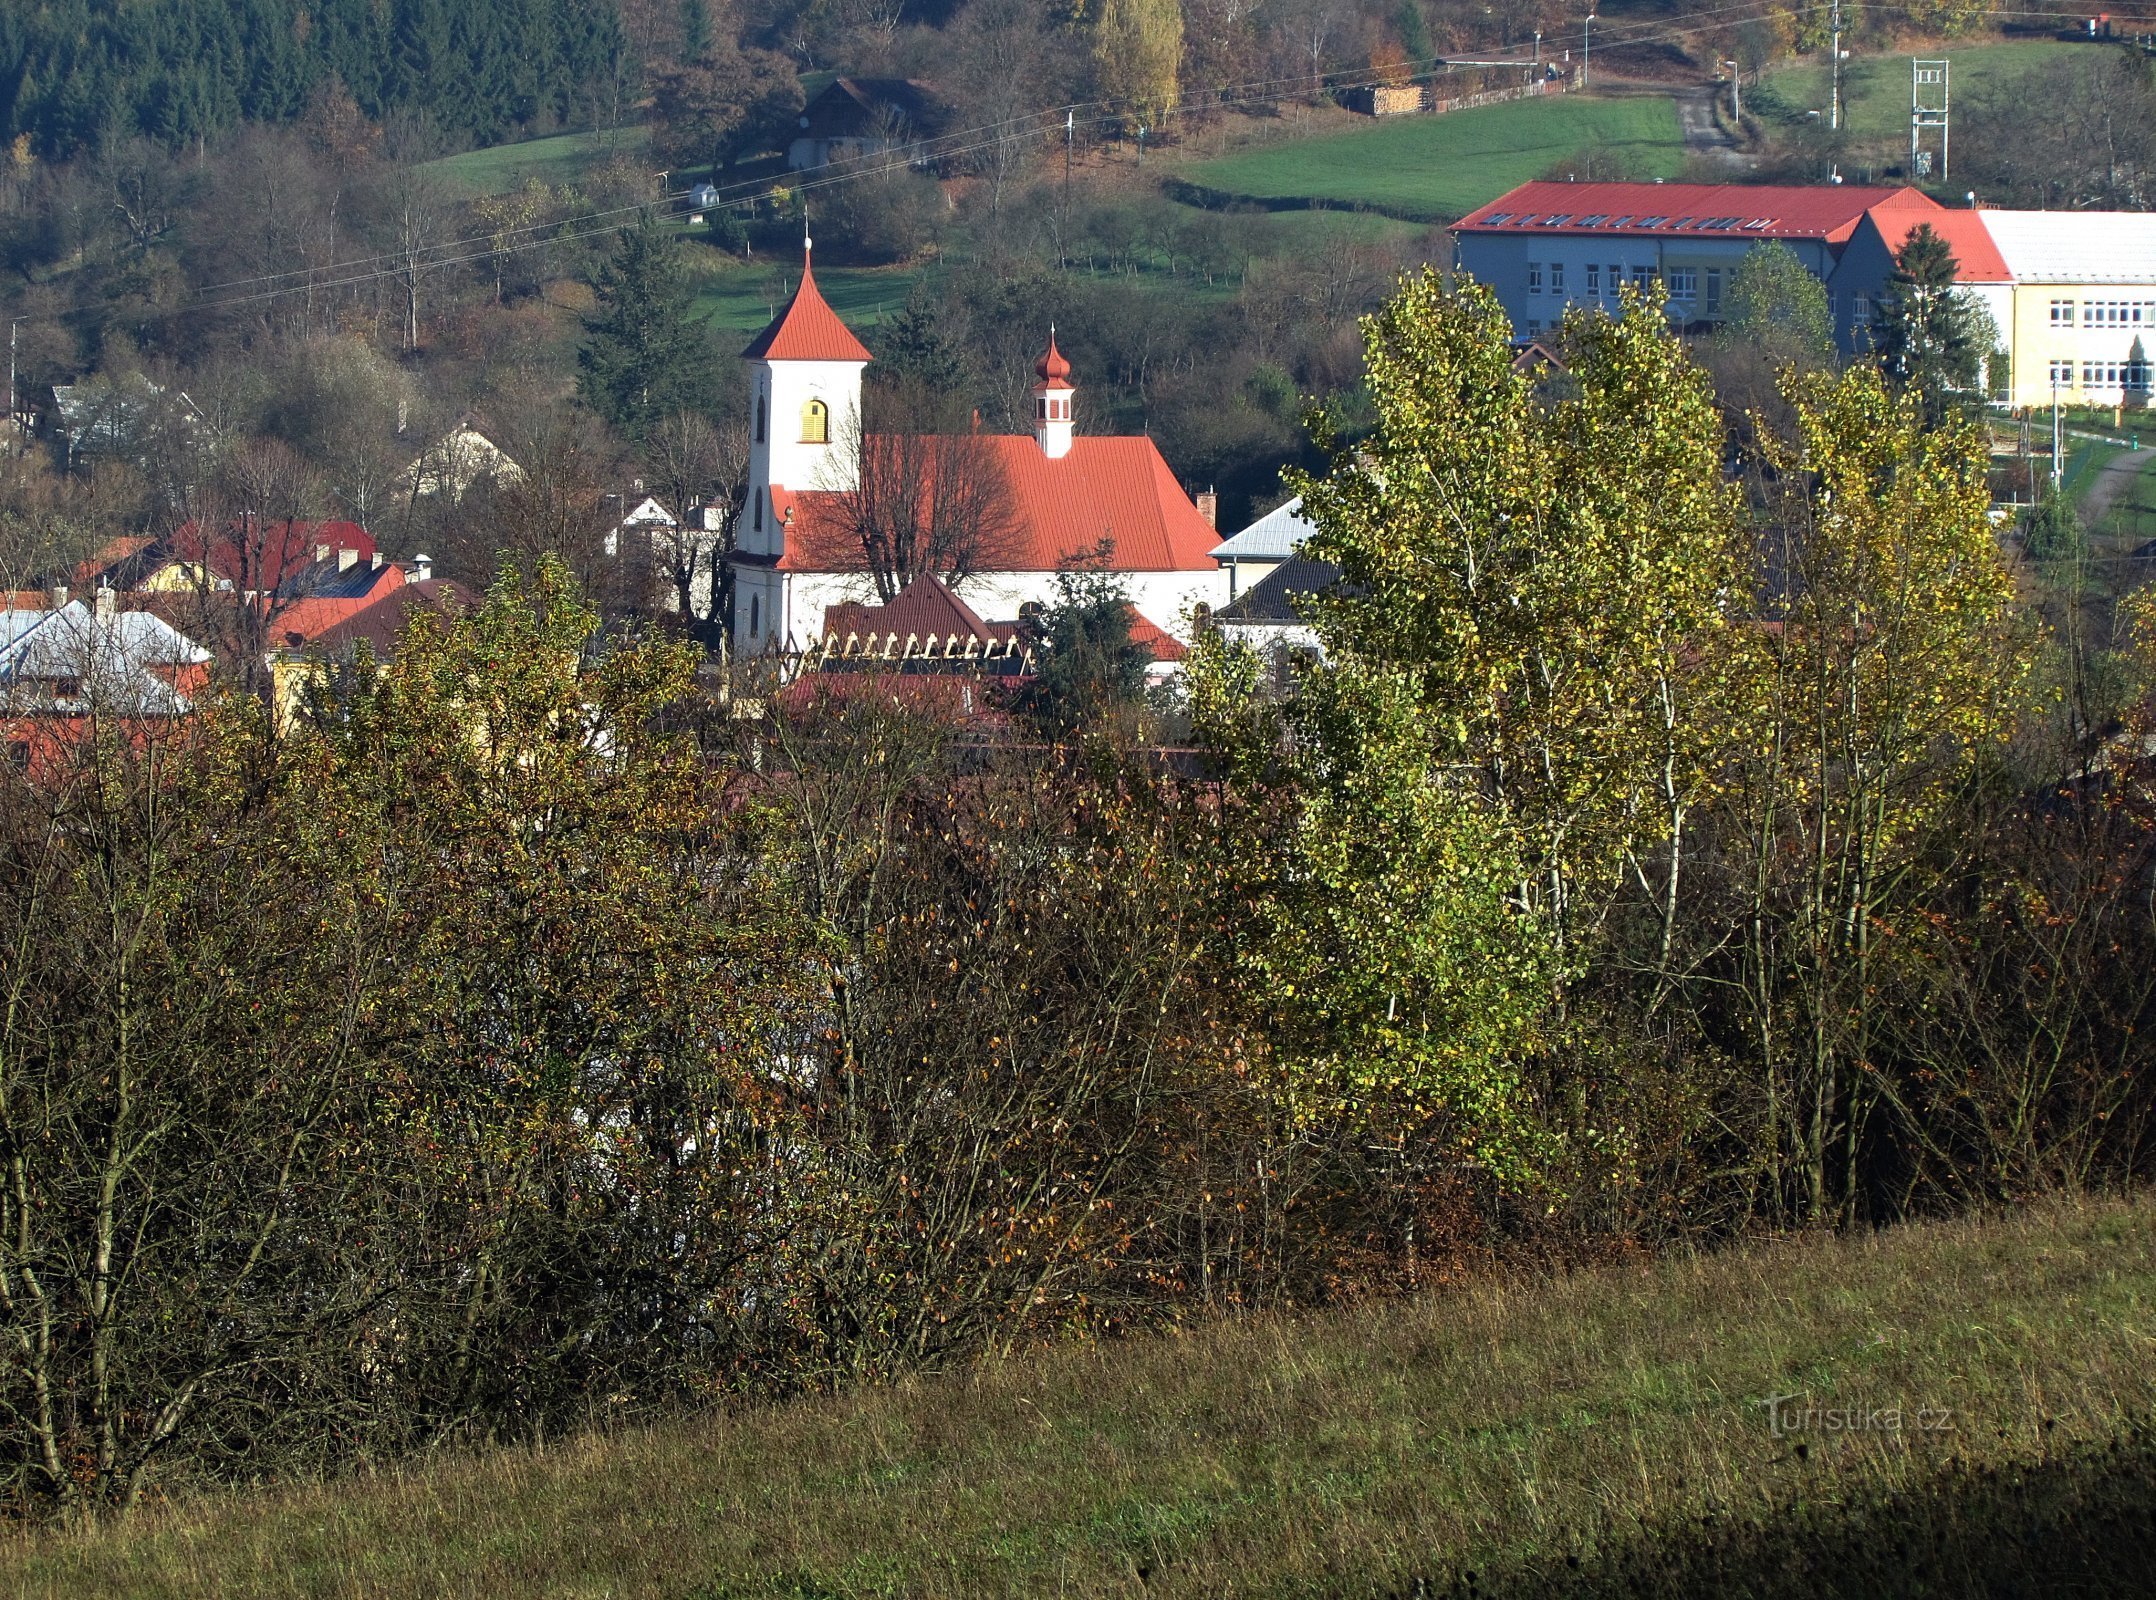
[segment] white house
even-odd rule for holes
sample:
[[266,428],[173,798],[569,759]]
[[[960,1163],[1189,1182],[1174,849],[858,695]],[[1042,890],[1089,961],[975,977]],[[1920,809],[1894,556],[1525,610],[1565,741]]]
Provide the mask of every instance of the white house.
[[1296,495],[1213,548],[1211,556],[1228,575],[1228,597],[1231,602],[1296,554],[1315,526],[1302,514],[1302,498]]

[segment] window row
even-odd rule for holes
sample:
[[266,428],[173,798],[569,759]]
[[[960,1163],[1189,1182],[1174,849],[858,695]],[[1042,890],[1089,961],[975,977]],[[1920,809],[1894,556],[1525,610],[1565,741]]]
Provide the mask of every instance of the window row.
[[[1627,268],[1621,264],[1588,263],[1583,267],[1583,294],[1598,297],[1605,293],[1605,269],[1607,293],[1614,295],[1626,281]],[[1566,293],[1566,264],[1529,262],[1526,267],[1527,293],[1562,295]],[[1665,286],[1671,301],[1689,303],[1699,300],[1701,272],[1694,268],[1672,268],[1665,274]],[[1705,309],[1711,313],[1720,311],[1724,272],[1720,267],[1705,269]],[[1644,292],[1656,277],[1654,267],[1635,264],[1628,269],[1634,289]]]
[[[2079,385],[2087,389],[2114,388],[2145,391],[2151,387],[2152,370],[2156,364],[2146,361],[2106,362],[2092,361],[2078,363]],[[2049,374],[2052,384],[2070,387],[2076,383],[2077,365],[2073,360],[2055,360],[2050,363]]]
[[2133,326],[2156,325],[2156,301],[2078,301],[2071,299],[2053,299],[2049,305],[2051,326]]

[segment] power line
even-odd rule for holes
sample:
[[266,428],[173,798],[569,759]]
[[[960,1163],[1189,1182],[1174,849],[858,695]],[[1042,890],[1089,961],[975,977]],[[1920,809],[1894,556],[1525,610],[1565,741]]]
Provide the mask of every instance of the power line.
[[[352,288],[385,278],[406,279],[463,264],[577,242],[614,230],[616,221],[688,197],[695,191],[685,188],[617,207],[500,230],[204,285],[182,305],[146,312],[152,319],[228,310],[298,294]],[[994,147],[1013,134],[1047,136],[1120,121],[1130,109],[1110,101],[1073,102],[943,134],[891,152],[879,162],[822,164],[786,180],[752,179],[715,187],[719,206],[749,206],[783,192],[815,191],[936,161],[949,161]],[[1191,90],[1166,116],[1186,118],[1276,98],[1283,92],[1338,92],[1392,82],[1403,70],[1413,75],[1470,63],[1462,58],[1433,55],[1375,70],[1335,68]],[[1605,49],[1676,40],[1712,27],[1733,26],[1776,14],[1771,0],[1735,0],[1670,25],[1605,23]],[[1532,45],[1500,47],[1493,57],[1473,58],[1475,66],[1532,66]],[[122,303],[123,296],[112,295],[75,303],[55,314],[64,317]],[[2063,13],[1997,8],[1976,15],[2054,17]],[[1852,10],[1894,9],[1847,0]],[[221,299],[209,298],[233,289],[252,291]]]

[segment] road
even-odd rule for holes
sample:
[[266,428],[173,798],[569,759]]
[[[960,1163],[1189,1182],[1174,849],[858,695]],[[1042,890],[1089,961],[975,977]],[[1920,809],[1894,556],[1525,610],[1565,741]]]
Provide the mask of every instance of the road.
[[1731,136],[1716,120],[1714,108],[1718,89],[1714,86],[1700,85],[1674,91],[1672,95],[1686,148],[1692,153],[1733,167],[1750,165],[1750,161]]

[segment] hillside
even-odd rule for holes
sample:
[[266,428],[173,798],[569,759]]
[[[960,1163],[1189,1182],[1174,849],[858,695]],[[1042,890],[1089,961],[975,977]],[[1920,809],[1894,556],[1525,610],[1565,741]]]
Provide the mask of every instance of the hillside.
[[205,1500],[86,1535],[40,1537],[0,1555],[0,1585],[18,1595],[490,1595],[897,1596],[1533,1593],[1970,1594],[2143,1592],[2156,1565],[2156,1445],[2147,1411],[2156,1388],[2156,1202],[2144,1199],[1749,1248],[1716,1256],[1433,1292],[1413,1302],[1032,1356],[967,1376],[488,1457],[329,1490]]
[[1341,133],[1294,139],[1191,165],[1183,174],[1190,182],[1234,199],[1270,204],[1313,202],[1364,206],[1414,220],[1450,221],[1585,150],[1622,163],[1629,174],[1645,177],[1673,177],[1684,164],[1683,139],[1672,100],[1660,95],[1612,97],[1585,94],[1514,102],[1445,114],[1393,118]]

